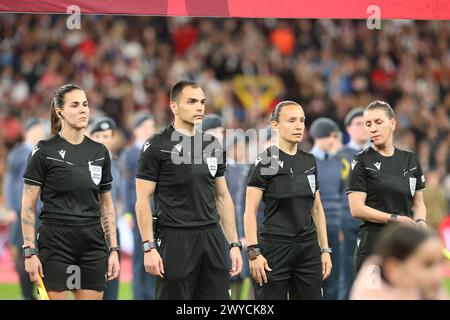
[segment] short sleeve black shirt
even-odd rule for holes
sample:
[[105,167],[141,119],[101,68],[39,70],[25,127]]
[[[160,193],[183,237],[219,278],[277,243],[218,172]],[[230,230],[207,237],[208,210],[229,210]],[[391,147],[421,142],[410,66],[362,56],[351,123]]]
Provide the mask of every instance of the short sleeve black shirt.
[[[425,179],[419,162],[415,153],[402,150],[395,148],[393,156],[387,157],[381,155],[371,147],[355,155],[351,165],[352,169],[350,173],[347,189],[347,193],[354,192],[363,192],[367,194],[366,201],[366,205],[372,208],[388,213],[395,212],[398,214],[412,217],[413,199],[415,192],[425,189]],[[375,223],[369,222],[365,222],[363,226],[382,225]]]
[[316,161],[313,155],[300,150],[294,155],[288,155],[273,145],[257,157],[255,164],[250,169],[247,186],[263,189],[263,200],[265,207],[263,225],[260,236],[264,238],[268,237],[296,241],[316,236],[316,229],[312,220],[311,211],[315,198],[315,194],[319,187],[318,183]]
[[111,190],[112,180],[110,155],[105,146],[85,137],[82,143],[75,145],[71,144],[57,134],[48,139],[40,141],[34,148],[30,154],[27,167],[23,177],[25,184],[41,186],[41,199],[43,203],[40,217],[43,221],[50,220],[78,224],[98,221],[101,215],[99,201],[99,193]]
[[169,126],[149,139],[144,145],[139,160],[136,178],[156,182],[155,199],[157,215],[161,226],[174,227],[199,227],[214,224],[219,221],[219,216],[217,211],[215,193],[216,189],[215,178],[224,176],[226,168],[226,156],[221,144],[212,136],[199,131],[192,137],[184,135],[174,129],[173,124]]

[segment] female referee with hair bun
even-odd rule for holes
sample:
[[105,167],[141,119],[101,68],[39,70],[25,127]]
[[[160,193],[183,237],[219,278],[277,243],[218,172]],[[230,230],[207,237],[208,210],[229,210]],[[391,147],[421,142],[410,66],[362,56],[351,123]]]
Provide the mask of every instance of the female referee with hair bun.
[[[90,139],[84,135],[89,119],[89,107],[85,92],[77,86],[69,84],[61,87],[55,92],[52,103],[51,124],[53,136],[38,143],[31,153],[24,176],[24,188],[22,200],[22,226],[24,241],[25,268],[33,282],[38,280],[38,274],[42,277],[50,299],[66,299],[68,290],[72,292],[75,299],[102,299],[106,281],[116,279],[119,274],[119,266],[116,230],[115,213],[110,190],[112,182],[110,156],[105,146]],[[40,194],[43,204],[40,217],[42,223],[36,240],[34,235],[36,202]]]
[[426,209],[423,199],[423,191],[425,187],[425,179],[418,158],[415,153],[396,148],[393,144],[393,135],[396,125],[396,121],[393,110],[389,104],[383,101],[374,101],[367,106],[364,112],[364,120],[365,126],[369,133],[372,145],[355,156],[352,162],[347,190],[350,209],[353,217],[363,220],[363,224],[360,226],[354,258],[354,264],[355,276],[364,261],[374,251],[373,244],[377,241],[380,232],[387,223],[400,223],[414,225],[426,228]]
[[[306,299],[321,299],[322,281],[330,275],[332,266],[330,254],[331,250],[328,245],[325,216],[320,197],[315,156],[298,149],[298,143],[302,140],[305,126],[305,115],[301,105],[291,101],[283,101],[278,104],[272,113],[272,128],[279,131],[279,147],[272,146],[259,156],[250,170],[247,186],[246,206],[244,218],[244,226],[251,273],[256,282],[256,299],[269,300]],[[265,205],[264,219],[259,241],[257,235],[257,211],[262,199]]]

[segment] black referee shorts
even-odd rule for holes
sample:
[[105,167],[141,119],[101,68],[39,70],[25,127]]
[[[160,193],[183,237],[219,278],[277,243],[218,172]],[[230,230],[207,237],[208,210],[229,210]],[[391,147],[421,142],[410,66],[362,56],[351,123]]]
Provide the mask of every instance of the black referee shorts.
[[296,242],[288,242],[261,240],[260,245],[261,252],[267,261],[272,271],[266,272],[268,282],[261,286],[253,279],[256,300],[318,300],[322,298],[322,271],[320,247],[316,238],[313,239]]
[[360,228],[357,238],[357,243],[354,254],[353,261],[353,265],[354,277],[356,277],[359,270],[366,259],[368,257],[373,253],[375,245],[379,237],[382,227],[377,227],[368,227]]
[[43,281],[47,290],[54,291],[69,291],[81,289],[100,291],[104,291],[106,282],[108,252],[103,229],[100,223],[84,226],[72,226],[49,223],[42,223],[38,235],[38,247],[39,251],[38,255],[43,267],[44,277]]
[[215,225],[195,229],[181,228],[161,228],[159,250],[164,266],[164,280],[157,276],[156,287],[156,300],[229,300],[229,271],[231,267],[231,262],[228,243],[219,225]]

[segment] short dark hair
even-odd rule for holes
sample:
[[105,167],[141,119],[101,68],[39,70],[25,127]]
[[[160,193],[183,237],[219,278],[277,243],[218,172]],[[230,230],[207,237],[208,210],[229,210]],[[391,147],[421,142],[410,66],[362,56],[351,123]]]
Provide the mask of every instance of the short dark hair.
[[185,87],[200,88],[200,87],[195,81],[189,80],[184,80],[180,81],[173,86],[170,95],[170,101],[173,102],[177,100],[179,95],[181,92]]
[[377,100],[372,102],[366,107],[366,108],[364,112],[367,112],[371,110],[379,109],[384,110],[385,113],[389,119],[391,119],[395,117],[395,116],[394,112],[392,108],[387,102],[379,100]]
[[300,104],[297,104],[299,103],[292,101],[286,100],[278,103],[272,112],[271,117],[271,121],[274,121],[279,122],[280,115],[281,111],[285,106],[292,105],[296,105],[300,107],[301,108]]
[[380,235],[379,239],[375,248],[375,253],[384,261],[389,258],[396,258],[397,260],[404,261],[417,250],[420,245],[430,238],[434,237],[434,235],[428,231],[408,226],[400,225],[393,225],[386,227]]

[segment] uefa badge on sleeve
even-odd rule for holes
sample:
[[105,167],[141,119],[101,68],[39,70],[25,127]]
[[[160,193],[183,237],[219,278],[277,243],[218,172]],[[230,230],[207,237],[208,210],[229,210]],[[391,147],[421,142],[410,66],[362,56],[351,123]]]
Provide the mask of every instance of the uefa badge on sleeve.
[[217,172],[217,162],[218,164],[217,158],[211,157],[210,157],[206,158],[206,159],[209,171],[211,173],[212,177],[216,177],[215,176]]
[[102,176],[102,167],[100,166],[95,165],[91,165],[92,161],[88,163],[91,177],[96,186],[97,185],[100,183]]
[[312,193],[315,194],[316,184],[316,180],[315,175],[307,175],[308,180],[310,188]]
[[409,179],[410,191],[412,196],[414,196],[416,188],[416,183],[417,179],[415,178],[410,177]]

